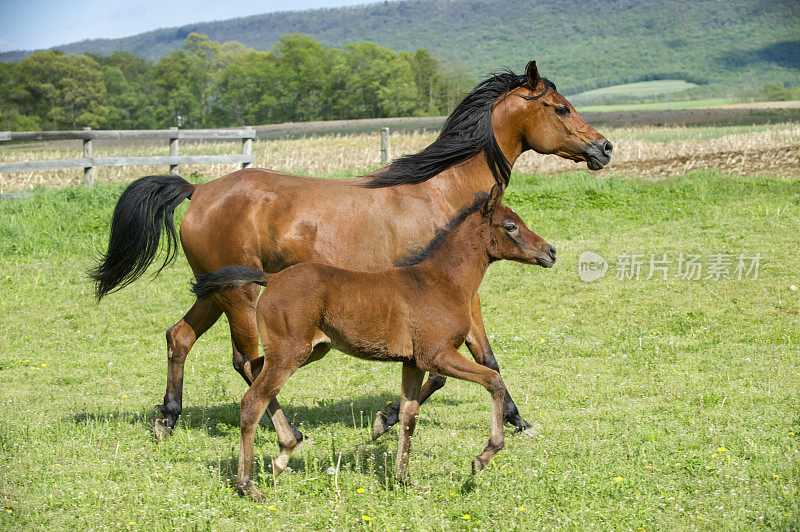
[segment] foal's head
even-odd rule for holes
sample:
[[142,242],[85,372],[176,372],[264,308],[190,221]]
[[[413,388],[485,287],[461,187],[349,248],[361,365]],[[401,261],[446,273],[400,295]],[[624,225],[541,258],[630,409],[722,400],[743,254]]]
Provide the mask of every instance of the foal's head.
[[552,267],[556,260],[556,248],[530,230],[522,219],[510,208],[490,198],[483,211],[484,215],[488,222],[488,240],[487,251],[491,260],[511,260],[528,264],[537,264],[543,267]]

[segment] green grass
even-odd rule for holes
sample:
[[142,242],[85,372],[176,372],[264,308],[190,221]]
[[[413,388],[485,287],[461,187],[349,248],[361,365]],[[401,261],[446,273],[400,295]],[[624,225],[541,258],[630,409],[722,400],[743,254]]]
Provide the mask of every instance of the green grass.
[[[336,353],[292,376],[281,395],[286,412],[315,442],[296,455],[275,487],[262,464],[256,479],[269,497],[263,505],[237,497],[232,487],[238,453],[238,403],[246,387],[231,367],[229,337],[224,318],[201,339],[187,358],[184,412],[173,439],[157,446],[152,436],[153,405],[162,400],[165,382],[164,332],[190,305],[188,265],[181,259],[153,282],[141,281],[95,305],[84,271],[96,250],[105,246],[107,226],[120,186],[37,191],[33,198],[0,204],[0,529],[315,529],[536,530],[541,529],[702,530],[798,529],[800,521],[800,300],[797,247],[800,224],[800,187],[796,181],[762,177],[732,177],[699,170],[679,179],[656,182],[577,173],[555,177],[514,175],[506,200],[539,233],[559,248],[559,262],[552,271],[511,263],[493,264],[481,290],[485,320],[509,390],[539,435],[509,438],[489,468],[473,479],[468,473],[471,457],[485,445],[489,427],[489,397],[474,384],[452,381],[422,407],[411,458],[412,487],[394,487],[385,473],[393,467],[396,432],[373,445],[368,438],[372,414],[399,393],[399,367],[362,362]],[[577,277],[577,258],[586,249],[611,259],[623,253],[761,253],[763,260],[758,280],[616,280],[613,269],[601,280],[586,284]],[[275,455],[276,437],[266,420],[256,436],[257,457]],[[342,456],[338,477],[325,474]]]
[[576,104],[576,109],[580,112],[601,112],[624,111],[668,110],[694,109],[738,103],[736,98],[709,98],[711,99],[667,101],[665,100],[655,102],[643,103],[616,104],[602,105],[584,105]]
[[636,97],[659,96],[669,93],[680,92],[698,86],[697,84],[677,79],[665,79],[663,80],[656,80],[622,84],[604,87],[582,92],[571,97],[574,98],[589,98],[601,96],[629,96]]

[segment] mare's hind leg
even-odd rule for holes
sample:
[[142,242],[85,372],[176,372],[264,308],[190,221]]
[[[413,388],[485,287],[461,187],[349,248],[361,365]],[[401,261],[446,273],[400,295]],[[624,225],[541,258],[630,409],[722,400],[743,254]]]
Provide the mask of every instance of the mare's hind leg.
[[160,441],[166,439],[175,425],[182,410],[182,394],[184,367],[186,357],[189,351],[199,337],[215,323],[221,314],[221,310],[215,302],[209,299],[198,300],[182,319],[171,327],[166,333],[168,360],[167,386],[163,404],[158,406],[165,418],[155,420],[154,429],[156,438]]

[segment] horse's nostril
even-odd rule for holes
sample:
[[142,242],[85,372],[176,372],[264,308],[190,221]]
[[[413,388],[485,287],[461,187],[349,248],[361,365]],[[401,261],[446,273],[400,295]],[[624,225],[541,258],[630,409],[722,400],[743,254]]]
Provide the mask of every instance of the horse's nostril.
[[609,141],[605,141],[602,148],[605,155],[610,155],[613,150],[613,145]]
[[551,257],[551,258],[555,260],[557,252],[555,247],[551,245],[549,247],[549,253]]

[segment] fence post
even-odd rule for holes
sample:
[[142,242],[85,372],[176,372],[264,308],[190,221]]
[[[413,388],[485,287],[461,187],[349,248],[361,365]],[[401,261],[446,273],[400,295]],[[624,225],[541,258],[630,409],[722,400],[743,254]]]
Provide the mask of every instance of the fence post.
[[[242,156],[250,156],[252,153],[252,138],[242,138]],[[242,169],[249,168],[252,164],[244,161],[241,165]],[[254,129],[250,126],[245,127],[248,131]]]
[[[88,139],[83,139],[83,158],[93,158],[93,148],[92,139],[90,138]],[[89,186],[93,186],[94,182],[94,169],[91,165],[87,167],[84,167],[84,184]],[[83,130],[86,131],[91,131],[92,127],[84,127]]]
[[[179,139],[176,134],[176,137],[170,138],[169,142],[170,152],[170,157],[179,156]],[[171,175],[178,175],[178,164],[171,164],[169,170]],[[178,130],[178,127],[170,127],[171,130]]]
[[386,127],[381,129],[381,165],[386,166],[389,162],[390,158],[389,133],[389,129],[390,128]]

